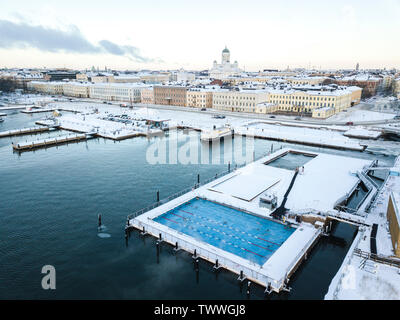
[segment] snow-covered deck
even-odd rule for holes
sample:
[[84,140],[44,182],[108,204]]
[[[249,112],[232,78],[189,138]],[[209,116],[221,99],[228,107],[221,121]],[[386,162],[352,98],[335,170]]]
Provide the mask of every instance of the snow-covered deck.
[[311,160],[304,165],[304,173],[298,175],[286,204],[287,208],[294,211],[299,210],[303,210],[309,208],[322,212],[328,212],[333,210],[338,200],[346,196],[359,181],[359,178],[354,174],[358,171],[362,171],[364,166],[368,166],[373,162],[370,160],[366,160],[326,154],[320,154]]
[[[324,299],[350,299],[354,300],[377,299],[387,300],[391,299],[400,300],[400,269],[394,265],[383,264],[381,260],[368,259],[355,254],[355,250],[360,250],[368,255],[371,251],[371,228],[361,227],[341,267],[334,278]],[[398,157],[395,162],[390,174],[386,179],[375,200],[366,219],[367,224],[377,224],[376,242],[377,256],[383,258],[392,259],[396,260],[394,253],[390,234],[388,230],[387,215],[387,211],[389,195],[400,191],[400,177],[396,174],[400,172],[400,157]]]
[[[163,240],[173,245],[177,242],[180,248],[191,253],[195,250],[200,257],[213,263],[218,259],[220,265],[229,270],[236,273],[243,271],[245,276],[253,281],[265,286],[271,285],[273,290],[279,292],[284,286],[284,281],[292,274],[306,254],[321,234],[322,229],[307,223],[300,224],[295,232],[282,244],[262,266],[172,229],[153,220],[157,217],[196,197],[202,198],[258,216],[269,219],[272,212],[268,209],[259,205],[259,197],[265,190],[277,196],[279,205],[282,201],[293,177],[295,171],[275,167],[265,164],[284,155],[289,152],[302,152],[294,149],[283,149],[274,153],[189,192],[164,204],[135,217],[129,220],[129,226],[142,230],[144,227],[146,232],[158,238],[160,233]],[[346,195],[359,180],[352,172],[362,170],[364,166],[369,166],[372,161],[315,153],[316,157],[307,162],[304,167],[304,174],[299,174],[288,198],[287,207],[295,212],[314,208],[328,212],[332,210],[338,199]]]

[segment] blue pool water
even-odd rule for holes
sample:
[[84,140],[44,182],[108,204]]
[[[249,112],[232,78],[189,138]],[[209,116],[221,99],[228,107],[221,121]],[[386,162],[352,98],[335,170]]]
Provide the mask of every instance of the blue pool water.
[[234,209],[203,199],[195,198],[154,219],[157,222],[219,248],[251,261],[262,266],[269,258],[296,229]]

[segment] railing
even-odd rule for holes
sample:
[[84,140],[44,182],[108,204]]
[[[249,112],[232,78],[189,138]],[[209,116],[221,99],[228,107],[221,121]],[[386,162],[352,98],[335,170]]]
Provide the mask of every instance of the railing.
[[376,254],[368,252],[363,251],[357,248],[354,250],[354,254],[362,258],[389,265],[390,266],[400,267],[400,260],[389,257],[383,256]]
[[218,259],[218,265],[226,269],[238,274],[242,271],[245,276],[266,286],[270,282],[273,287],[278,291],[280,291],[284,281],[277,281],[268,277],[263,270],[260,265],[247,260],[242,262],[238,259],[231,258],[226,254],[220,254],[209,244],[205,242],[197,240],[193,240],[186,235],[178,231],[173,233],[165,232],[160,228],[156,228],[146,222],[140,221],[138,223],[138,227],[145,227],[146,232],[158,238],[160,234],[163,241],[167,242],[173,245],[178,244],[178,248],[193,254],[196,249],[196,256],[215,264]]

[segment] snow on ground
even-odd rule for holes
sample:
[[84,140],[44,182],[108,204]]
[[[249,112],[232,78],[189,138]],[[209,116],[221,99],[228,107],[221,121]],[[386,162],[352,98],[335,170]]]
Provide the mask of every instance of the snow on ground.
[[342,112],[335,115],[329,118],[329,121],[343,121],[347,122],[349,121],[354,122],[373,121],[393,119],[395,116],[395,114],[378,112],[365,110],[349,108],[347,112]]
[[[372,299],[379,300],[400,299],[400,268],[394,267],[371,260],[365,260],[354,254],[354,249],[359,249],[365,252],[370,252],[370,240],[371,228],[366,228],[362,227],[359,231],[342,265],[330,284],[328,292],[324,299],[354,299],[361,300]],[[388,257],[393,257],[393,249],[390,236],[387,226],[387,216],[388,197],[391,192],[400,192],[400,176],[394,175],[400,172],[400,157],[398,157],[392,169],[393,174],[388,176],[375,201],[372,206],[366,220],[368,224],[376,223],[378,226],[376,238],[377,250],[377,255]]]
[[361,127],[357,127],[349,130],[344,133],[343,135],[350,137],[361,138],[366,138],[377,139],[382,134],[381,131],[374,131],[365,129]]
[[298,175],[287,200],[286,207],[294,211],[298,210],[302,210],[310,208],[323,212],[329,211],[333,209],[337,200],[344,196],[358,183],[359,179],[351,174],[357,171],[361,171],[364,166],[371,164],[371,160],[366,160],[333,155],[320,154],[308,162],[304,166],[304,173]]
[[251,136],[262,137],[274,139],[281,139],[293,142],[301,142],[326,146],[332,146],[355,149],[356,150],[363,150],[358,141],[344,136],[343,133],[337,131],[308,128],[295,127],[291,126],[283,126],[258,122],[246,127],[235,127],[235,133],[244,134]]
[[[362,258],[353,256],[351,260],[350,264],[344,266],[340,275],[330,287],[328,293],[324,298],[329,300],[333,299],[346,300],[400,300],[400,275],[398,271],[398,268],[376,263],[370,260],[362,267],[363,263]],[[338,287],[337,295],[333,295],[333,291]]]

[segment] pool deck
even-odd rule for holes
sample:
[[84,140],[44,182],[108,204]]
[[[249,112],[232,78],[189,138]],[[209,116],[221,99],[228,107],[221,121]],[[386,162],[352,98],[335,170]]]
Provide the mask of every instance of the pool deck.
[[[285,148],[231,172],[198,188],[194,188],[190,191],[168,202],[155,207],[147,212],[129,218],[127,228],[144,229],[146,233],[158,238],[161,236],[162,240],[174,246],[178,243],[179,248],[191,253],[196,250],[197,256],[214,264],[218,261],[218,265],[239,275],[242,270],[245,277],[252,281],[268,288],[272,291],[278,292],[287,289],[287,281],[294,272],[323,233],[323,226],[304,222],[300,224],[290,221],[292,227],[297,229],[268,259],[262,266],[232,253],[228,252],[157,222],[153,219],[197,197],[239,210],[243,212],[271,220],[272,211],[259,205],[260,195],[267,191],[277,196],[279,207],[296,171],[276,167],[266,164],[285,155],[289,152],[305,153],[300,150]],[[315,157],[304,164],[304,173],[299,174],[288,198],[289,208],[291,212],[301,211],[314,212],[306,208],[314,208],[329,213],[339,199],[345,196],[360,181],[354,172],[362,171],[364,167],[370,165],[371,161],[337,156],[320,153],[307,153]],[[318,203],[314,201],[317,197],[322,197]],[[277,223],[284,222],[273,220]]]
[[139,230],[145,230],[145,232],[157,238],[161,235],[162,240],[174,246],[178,242],[178,247],[183,250],[193,254],[195,249],[197,256],[209,262],[215,264],[217,259],[219,266],[239,275],[242,270],[246,278],[265,287],[270,286],[272,290],[278,293],[285,288],[285,284],[290,276],[296,269],[301,261],[312,246],[318,239],[321,234],[321,230],[309,224],[302,224],[272,255],[263,265],[259,265],[249,260],[245,259],[187,235],[172,229],[162,224],[155,222],[153,219],[178,206],[200,195],[199,189],[195,190],[130,220],[129,225]]

